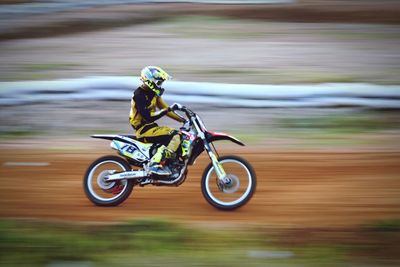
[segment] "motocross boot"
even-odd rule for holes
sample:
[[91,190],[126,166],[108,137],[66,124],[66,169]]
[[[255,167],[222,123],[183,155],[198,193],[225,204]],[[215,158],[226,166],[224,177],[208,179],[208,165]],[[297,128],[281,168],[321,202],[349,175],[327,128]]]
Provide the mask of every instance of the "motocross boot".
[[161,162],[165,160],[172,152],[168,150],[165,146],[162,146],[157,149],[157,151],[151,159],[150,162],[149,169],[149,173],[152,174],[160,176],[169,176],[172,174],[168,167],[162,165]]

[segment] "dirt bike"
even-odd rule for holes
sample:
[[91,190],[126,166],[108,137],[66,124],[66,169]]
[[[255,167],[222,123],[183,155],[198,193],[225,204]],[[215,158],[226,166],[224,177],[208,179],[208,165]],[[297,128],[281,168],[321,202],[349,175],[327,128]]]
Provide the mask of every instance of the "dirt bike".
[[208,131],[200,117],[188,108],[181,106],[175,111],[183,112],[188,119],[186,125],[179,129],[182,139],[181,146],[173,157],[161,162],[173,173],[167,177],[161,177],[149,173],[149,163],[160,144],[142,143],[132,135],[92,135],[93,138],[111,140],[111,148],[117,150],[120,156],[104,156],[94,161],[88,168],[84,177],[84,189],[87,196],[93,203],[99,206],[117,206],[127,199],[135,186],[153,185],[158,186],[178,186],[184,182],[188,173],[188,166],[193,165],[200,154],[205,150],[212,162],[204,170],[201,181],[202,194],[211,205],[219,209],[228,210],[233,210],[242,206],[247,203],[255,192],[256,184],[256,175],[251,165],[245,160],[237,156],[225,156],[219,157],[213,142],[223,140],[228,140],[244,147],[242,142],[234,137],[221,133]]

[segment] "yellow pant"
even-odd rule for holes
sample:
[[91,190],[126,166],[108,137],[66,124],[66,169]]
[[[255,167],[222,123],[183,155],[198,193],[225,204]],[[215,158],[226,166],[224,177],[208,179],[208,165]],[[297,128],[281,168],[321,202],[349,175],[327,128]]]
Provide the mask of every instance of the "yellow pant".
[[176,152],[179,147],[180,143],[180,136],[178,131],[173,128],[165,126],[159,126],[156,124],[154,124],[154,127],[148,127],[144,126],[136,131],[136,135],[139,140],[148,143],[157,143],[165,145],[171,152]]

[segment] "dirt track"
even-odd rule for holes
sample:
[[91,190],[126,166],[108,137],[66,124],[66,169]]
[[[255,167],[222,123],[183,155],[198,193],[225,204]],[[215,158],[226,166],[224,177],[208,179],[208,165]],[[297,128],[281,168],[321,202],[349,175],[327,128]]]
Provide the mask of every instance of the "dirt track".
[[[268,225],[291,226],[351,226],[400,216],[400,153],[264,153],[255,150],[250,152],[245,148],[246,153],[241,155],[247,158],[254,166],[258,176],[258,186],[255,196],[246,206],[234,212],[222,212],[208,205],[201,195],[200,186],[201,172],[208,162],[203,156],[190,170],[188,180],[180,187],[153,187],[135,188],[130,198],[119,207],[109,208],[96,207],[87,200],[82,190],[82,176],[88,164],[96,158],[112,151],[92,151],[90,155],[79,154],[67,154],[20,150],[8,151],[2,150],[0,157],[1,162],[0,173],[0,217],[44,218],[73,221],[114,221],[147,217],[164,218],[199,223],[251,223]],[[50,162],[48,166],[23,167],[9,166],[5,162]]]

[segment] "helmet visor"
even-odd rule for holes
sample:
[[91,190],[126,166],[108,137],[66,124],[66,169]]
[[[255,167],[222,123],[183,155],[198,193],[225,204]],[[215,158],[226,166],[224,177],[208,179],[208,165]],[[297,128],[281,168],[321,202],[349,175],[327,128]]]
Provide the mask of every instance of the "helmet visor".
[[159,80],[155,80],[155,85],[160,88],[162,85],[164,81],[165,80],[160,79]]

